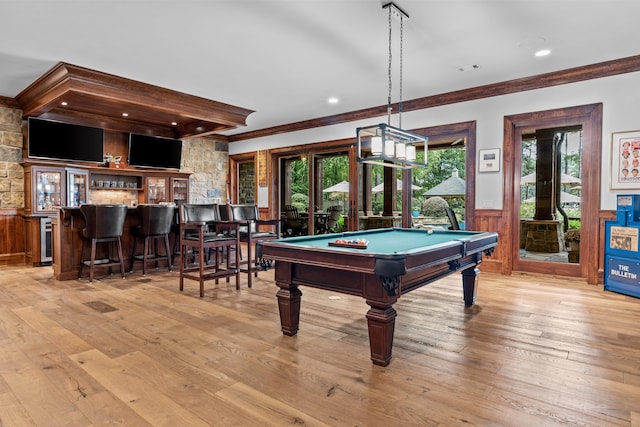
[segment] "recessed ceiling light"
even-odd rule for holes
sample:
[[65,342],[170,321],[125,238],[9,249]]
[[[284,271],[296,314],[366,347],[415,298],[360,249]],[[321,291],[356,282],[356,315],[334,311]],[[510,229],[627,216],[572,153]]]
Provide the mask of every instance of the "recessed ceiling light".
[[173,126],[176,126],[177,124],[177,122],[171,122],[172,127]]
[[124,117],[128,117],[128,113],[122,113],[123,118]]
[[335,104],[339,103],[339,99],[336,97],[329,97],[327,101],[330,104]]
[[548,49],[543,49],[536,51],[535,54],[536,57],[541,57],[549,55],[552,52]]
[[66,106],[69,104],[65,101],[64,101],[62,102],[61,103],[62,106]]

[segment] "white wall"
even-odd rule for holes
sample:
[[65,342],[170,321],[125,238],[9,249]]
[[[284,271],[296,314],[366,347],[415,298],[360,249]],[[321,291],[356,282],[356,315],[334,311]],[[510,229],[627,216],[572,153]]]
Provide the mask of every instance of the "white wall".
[[[409,129],[476,120],[476,149],[503,148],[503,116],[598,103],[603,103],[602,170],[601,209],[616,210],[616,194],[632,191],[611,191],[609,185],[611,132],[640,130],[640,72],[610,77],[455,104],[405,113],[402,117],[402,128]],[[229,155],[272,148],[284,147],[351,137],[355,138],[355,127],[385,122],[386,116],[367,120],[300,131],[233,143],[229,145]],[[500,173],[476,174],[476,208],[489,209],[502,209],[503,166]]]

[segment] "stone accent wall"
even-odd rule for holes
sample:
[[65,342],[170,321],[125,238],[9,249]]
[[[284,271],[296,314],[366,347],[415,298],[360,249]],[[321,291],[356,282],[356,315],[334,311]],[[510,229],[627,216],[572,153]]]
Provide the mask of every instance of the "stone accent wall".
[[0,208],[7,208],[20,209],[24,208],[24,171],[20,163],[22,160],[22,152],[23,138],[21,126],[22,111],[18,109],[2,106],[0,104]]
[[200,137],[183,139],[181,172],[191,173],[189,192],[189,203],[215,203],[218,198],[221,203],[227,203],[227,187],[226,183],[229,165],[228,157],[228,143],[216,141],[212,138]]

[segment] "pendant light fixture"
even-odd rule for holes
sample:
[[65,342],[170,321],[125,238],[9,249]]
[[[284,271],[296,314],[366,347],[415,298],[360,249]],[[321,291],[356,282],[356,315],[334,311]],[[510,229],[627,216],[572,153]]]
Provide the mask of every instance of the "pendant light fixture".
[[[387,123],[382,123],[375,125],[357,128],[357,162],[376,164],[388,167],[402,168],[427,167],[427,144],[428,138],[410,131],[402,130],[402,97],[403,31],[404,21],[410,17],[392,1],[382,6],[388,11],[389,53],[388,58],[388,85],[389,91],[387,103]],[[400,55],[399,80],[398,127],[391,126],[392,70],[392,21],[394,17],[400,21]],[[424,150],[424,161],[417,161],[417,148]]]

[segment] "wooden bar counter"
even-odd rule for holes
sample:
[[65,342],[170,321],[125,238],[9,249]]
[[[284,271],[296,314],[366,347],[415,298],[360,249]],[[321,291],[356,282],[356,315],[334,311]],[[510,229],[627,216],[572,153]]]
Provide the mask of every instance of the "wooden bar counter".
[[[53,259],[52,263],[54,276],[57,280],[74,280],[78,278],[83,243],[79,231],[84,227],[85,222],[79,207],[63,207],[58,210],[57,216],[52,219],[53,247]],[[130,207],[128,211],[121,240],[124,259],[125,272],[131,271],[131,257],[134,240],[132,231],[139,223],[139,218],[135,207]],[[107,268],[96,267],[96,277],[108,274]],[[159,259],[159,268],[167,268],[166,261]],[[176,236],[172,233],[170,237],[170,244],[172,248]],[[142,244],[138,243],[138,254],[142,249]],[[142,269],[141,263],[136,263],[136,268]],[[105,251],[99,244],[100,251]],[[114,270],[114,274],[119,273]]]

